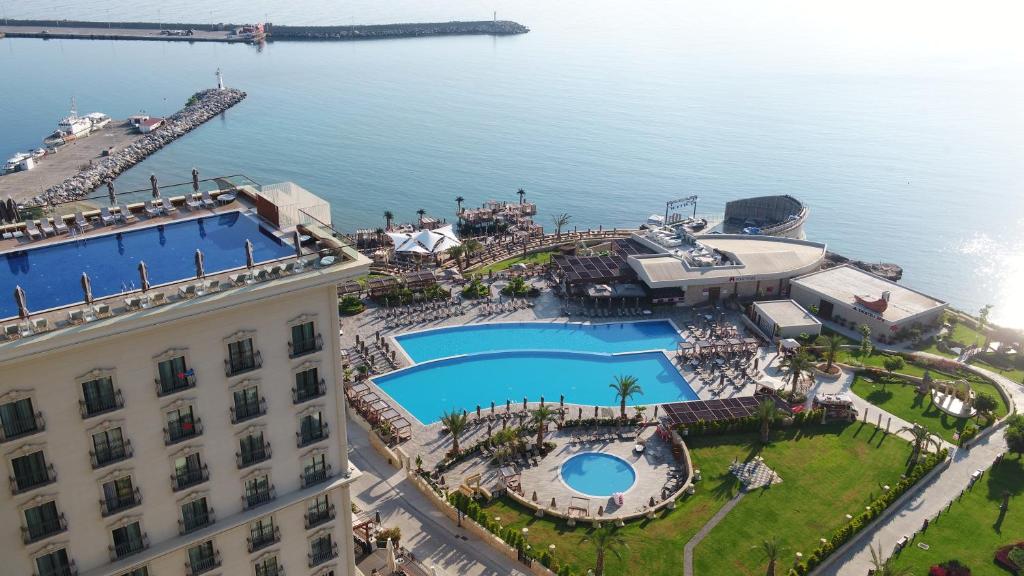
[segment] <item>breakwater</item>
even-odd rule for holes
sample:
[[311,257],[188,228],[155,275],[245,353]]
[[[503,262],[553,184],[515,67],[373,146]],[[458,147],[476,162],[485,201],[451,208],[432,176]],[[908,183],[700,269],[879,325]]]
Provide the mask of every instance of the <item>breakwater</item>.
[[95,162],[92,166],[47,189],[40,195],[33,198],[28,204],[39,205],[72,201],[84,198],[100,185],[114,178],[170,143],[246,98],[246,92],[235,89],[209,89],[195,93],[185,107],[165,119],[165,124],[153,132],[142,136],[124,148]]

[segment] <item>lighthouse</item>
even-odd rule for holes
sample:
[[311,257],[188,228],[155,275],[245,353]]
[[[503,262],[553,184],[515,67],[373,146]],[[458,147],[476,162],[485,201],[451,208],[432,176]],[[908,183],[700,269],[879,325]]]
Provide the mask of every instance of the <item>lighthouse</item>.
[[219,67],[216,72],[217,82],[217,90],[222,91],[225,89],[223,81],[223,75]]

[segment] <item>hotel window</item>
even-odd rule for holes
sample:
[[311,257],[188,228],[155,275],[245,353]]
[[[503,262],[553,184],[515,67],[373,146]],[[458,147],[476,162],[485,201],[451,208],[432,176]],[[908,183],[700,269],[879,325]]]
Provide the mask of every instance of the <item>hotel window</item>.
[[111,533],[113,541],[113,558],[120,559],[140,552],[147,547],[145,540],[145,536],[141,529],[140,523],[136,521],[125,526],[114,529]]
[[314,322],[310,321],[304,323],[298,324],[291,327],[290,356],[293,358],[319,351],[322,347],[322,339],[316,334]]
[[163,396],[171,394],[191,388],[195,385],[195,378],[194,371],[188,367],[184,355],[179,355],[168,359],[158,362],[157,367],[158,376],[157,381],[158,391],[158,395]]
[[30,435],[43,430],[44,424],[40,414],[35,411],[30,397],[0,405],[0,441],[6,441]]
[[326,388],[325,383],[319,378],[318,367],[314,367],[295,373],[295,387],[293,390],[293,403],[298,404],[321,396],[325,394]]
[[202,433],[202,424],[201,419],[194,417],[192,405],[179,408],[166,412],[166,417],[167,425],[165,429],[165,443],[168,445],[198,436]]
[[12,490],[17,494],[33,488],[51,483],[56,479],[52,465],[48,465],[42,450],[15,458],[11,461],[14,474],[14,480],[12,484]]
[[92,438],[93,448],[91,452],[93,468],[99,468],[132,456],[130,442],[123,438],[121,427],[116,427],[93,434]]
[[114,388],[112,377],[106,376],[82,382],[83,399],[80,404],[81,413],[83,418],[87,418],[115,410],[123,407],[122,393]]
[[207,541],[188,549],[188,561],[189,573],[193,576],[207,572],[220,566],[220,561],[219,554],[215,549],[212,541]]
[[255,576],[283,576],[284,572],[283,568],[279,564],[276,556],[271,556],[258,561],[254,565]]
[[58,550],[36,557],[35,561],[36,565],[36,574],[39,576],[71,576],[77,573],[73,564],[69,558],[66,549],[63,548]]
[[306,522],[306,528],[309,529],[318,526],[331,520],[334,518],[334,507],[330,503],[328,494],[322,494],[308,501],[307,505]]
[[213,510],[208,507],[206,497],[201,497],[185,503],[181,507],[181,516],[180,533],[185,534],[214,523]]
[[266,516],[250,523],[250,535],[248,539],[249,553],[265,548],[278,542],[280,538],[280,532],[274,521],[273,516]]
[[232,422],[237,423],[265,414],[266,408],[264,399],[260,397],[257,385],[252,385],[233,391]]
[[26,545],[62,532],[66,529],[66,523],[63,515],[59,513],[55,501],[50,501],[24,510],[25,524],[23,531],[23,540]]
[[122,574],[119,576],[149,576],[148,566],[144,566],[129,571]]
[[257,369],[261,366],[262,361],[259,352],[255,350],[253,339],[250,337],[237,340],[228,343],[228,357],[226,361],[227,375],[229,376]]
[[328,428],[327,424],[323,419],[322,413],[318,411],[301,417],[300,422],[300,429],[298,433],[298,445],[300,448],[324,439],[328,436]]
[[315,454],[304,460],[303,464],[302,481],[303,487],[307,487],[327,480],[330,476],[330,466],[326,461],[326,454]]
[[133,486],[132,476],[126,475],[107,482],[102,485],[102,489],[104,498],[102,505],[102,516],[108,516],[141,504],[141,496],[139,490]]
[[239,445],[240,449],[237,455],[238,459],[237,463],[239,468],[243,468],[259,462],[267,460],[271,455],[269,444],[264,441],[263,431],[259,430],[248,434],[239,439]]
[[312,567],[323,563],[336,557],[337,553],[337,546],[333,542],[330,532],[325,534],[315,537],[310,541],[309,566]]
[[174,464],[174,490],[178,491],[195,485],[205,481],[209,478],[208,468],[203,464],[201,456],[197,451],[186,456],[175,459]]
[[269,476],[264,474],[246,480],[244,486],[244,493],[243,500],[247,509],[263,504],[270,501],[274,498],[274,489],[269,480]]

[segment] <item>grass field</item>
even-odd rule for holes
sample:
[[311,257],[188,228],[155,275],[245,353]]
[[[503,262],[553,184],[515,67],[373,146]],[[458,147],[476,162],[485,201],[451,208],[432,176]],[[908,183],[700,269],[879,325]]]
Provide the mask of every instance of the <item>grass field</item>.
[[474,274],[487,274],[490,272],[497,272],[507,269],[516,264],[522,263],[527,265],[538,264],[546,264],[550,262],[551,256],[555,254],[555,251],[545,251],[521,256],[517,256],[496,262],[471,272]]
[[[895,483],[906,469],[910,448],[906,442],[875,430],[872,425],[856,424],[774,432],[772,443],[762,448],[755,434],[694,438],[687,440],[695,466],[703,472],[696,494],[681,501],[674,511],[665,512],[655,521],[632,522],[622,529],[629,547],[621,560],[608,554],[606,575],[676,576],[680,571],[685,543],[737,492],[739,485],[727,468],[736,459],[745,460],[758,454],[785,479],[782,484],[747,495],[697,549],[695,570],[698,575],[764,574],[764,569],[753,546],[766,536],[765,527],[772,527],[791,554],[798,550],[812,551],[820,538],[846,523],[844,513],[857,513],[885,483]],[[581,541],[592,529],[581,525],[571,529],[562,522],[534,518],[532,513],[504,498],[485,507],[492,517],[498,516],[504,526],[529,527],[529,542],[536,548],[556,544],[556,559],[570,563],[580,575],[593,566],[595,555],[589,544]]]
[[[1024,540],[1024,463],[1019,459],[1007,458],[999,465],[988,471],[964,497],[954,502],[949,511],[943,514],[897,556],[896,566],[911,568],[914,574],[926,575],[930,566],[956,558],[970,568],[973,576],[1009,576],[1008,572],[996,565],[993,560],[995,550],[1004,545]],[[1000,508],[1004,491],[1011,495],[1007,514],[1001,514]],[[921,549],[917,543],[926,543],[928,550]]]

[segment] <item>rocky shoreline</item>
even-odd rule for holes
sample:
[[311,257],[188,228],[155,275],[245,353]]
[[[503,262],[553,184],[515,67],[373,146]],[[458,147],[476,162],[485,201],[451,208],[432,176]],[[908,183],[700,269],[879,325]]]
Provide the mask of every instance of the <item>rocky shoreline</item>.
[[96,162],[90,167],[48,189],[28,202],[29,205],[57,204],[81,199],[89,195],[93,190],[127,170],[170,143],[246,98],[246,92],[235,89],[209,89],[195,93],[187,106],[165,119],[165,124],[153,132],[139,138],[124,148]]
[[894,263],[881,262],[877,263],[871,263],[858,260],[853,260],[838,254],[831,252],[827,252],[825,259],[822,265],[822,269],[826,269],[845,264],[849,264],[862,270],[869,272],[887,279],[893,282],[897,282],[901,280],[903,272],[903,268]]

